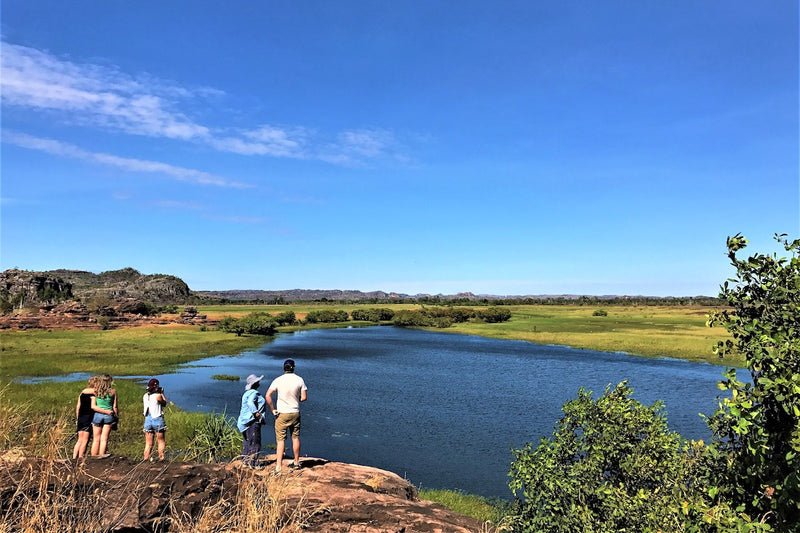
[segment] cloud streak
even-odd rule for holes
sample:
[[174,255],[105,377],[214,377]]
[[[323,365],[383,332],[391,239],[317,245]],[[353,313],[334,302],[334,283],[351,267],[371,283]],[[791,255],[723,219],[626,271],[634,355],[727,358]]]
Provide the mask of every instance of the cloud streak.
[[69,143],[33,136],[23,133],[6,130],[2,132],[2,142],[23,148],[35,150],[51,154],[113,167],[132,172],[162,174],[177,180],[199,185],[236,188],[248,188],[253,186],[244,183],[235,181],[194,169],[177,166],[155,161],[122,157],[107,153],[87,151]]
[[250,156],[320,160],[336,164],[353,165],[393,155],[399,146],[389,130],[367,129],[346,131],[335,134],[327,140],[310,129],[298,126],[288,127],[260,124],[248,129],[214,128],[198,123],[182,110],[191,107],[195,100],[211,95],[220,96],[224,92],[206,88],[189,89],[146,76],[134,77],[111,66],[75,63],[34,48],[3,42],[0,60],[0,77],[3,104],[55,115],[69,123],[137,135],[202,144],[218,151]]

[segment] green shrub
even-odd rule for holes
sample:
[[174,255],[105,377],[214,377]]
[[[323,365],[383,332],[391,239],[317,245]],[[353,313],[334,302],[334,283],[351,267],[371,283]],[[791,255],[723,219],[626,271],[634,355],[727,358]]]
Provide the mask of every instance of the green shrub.
[[789,254],[789,258],[758,254],[739,259],[736,254],[747,246],[747,240],[737,234],[727,241],[729,259],[736,270],[736,277],[724,282],[720,296],[730,307],[709,317],[709,325],[723,325],[731,335],[729,340],[719,342],[715,351],[720,356],[744,356],[751,383],[738,380],[736,369],[728,369],[719,387],[730,392],[709,422],[715,436],[715,449],[726,468],[720,470],[719,484],[722,492],[742,506],[748,515],[764,520],[778,531],[798,531],[800,527],[800,256],[800,240],[788,241],[783,234],[775,237]]
[[400,327],[425,327],[434,325],[433,320],[431,317],[418,310],[402,310],[395,313],[393,320],[393,325]]
[[419,311],[432,318],[448,318],[451,324],[454,323],[461,323],[466,322],[471,318],[475,316],[475,311],[471,308],[449,306],[447,307],[425,307]]
[[369,309],[356,309],[351,312],[351,316],[353,320],[375,322],[379,322],[393,320],[395,313],[392,309],[384,308],[371,308]]
[[592,316],[603,317],[608,316],[608,314],[607,310],[601,309],[596,309],[592,314]]
[[545,439],[534,449],[530,443],[513,452],[509,486],[520,498],[508,518],[515,531],[534,532],[588,531],[600,533],[651,531],[750,531],[760,526],[735,513],[728,502],[720,498],[712,485],[713,453],[701,442],[688,442],[668,429],[660,402],[648,407],[630,398],[632,390],[623,382],[612,389],[608,387],[599,399],[593,400],[590,392],[580,389],[577,398],[564,404],[563,413],[551,438]]
[[242,437],[234,423],[223,414],[207,414],[193,429],[194,437],[185,451],[186,460],[211,463],[223,459],[229,459],[235,457],[241,453]]
[[311,323],[336,323],[348,321],[349,317],[347,311],[323,309],[321,310],[314,310],[307,313],[306,322]]
[[240,336],[244,333],[244,329],[237,318],[227,316],[221,319],[217,326],[218,330],[229,333],[234,333],[238,336]]
[[274,335],[276,328],[276,322],[273,317],[266,313],[253,313],[239,319],[239,322],[243,329],[244,333],[254,335]]
[[279,326],[292,325],[296,323],[297,321],[295,313],[292,311],[287,311],[278,314],[274,317],[276,322]]
[[511,317],[511,311],[507,309],[495,307],[490,307],[477,313],[477,317],[488,323],[497,323],[509,321]]
[[454,323],[466,322],[476,314],[474,310],[470,308],[458,307],[424,307],[418,310],[401,310],[394,314],[393,321],[394,325],[400,327],[430,327],[445,328],[449,327]]
[[276,328],[276,322],[275,318],[266,313],[252,313],[239,319],[232,317],[225,317],[221,319],[218,325],[218,329],[225,332],[234,333],[239,337],[243,334],[258,335],[274,335]]

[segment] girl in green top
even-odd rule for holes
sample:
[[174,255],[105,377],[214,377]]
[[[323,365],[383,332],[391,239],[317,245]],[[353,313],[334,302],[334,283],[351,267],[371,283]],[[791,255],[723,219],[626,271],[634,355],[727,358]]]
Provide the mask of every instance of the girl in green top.
[[118,418],[118,411],[116,390],[112,388],[113,382],[112,376],[105,374],[99,378],[95,390],[95,395],[92,399],[91,404],[92,409],[95,413],[92,421],[93,437],[91,454],[94,456],[105,456],[107,447],[108,438],[113,424],[117,422]]

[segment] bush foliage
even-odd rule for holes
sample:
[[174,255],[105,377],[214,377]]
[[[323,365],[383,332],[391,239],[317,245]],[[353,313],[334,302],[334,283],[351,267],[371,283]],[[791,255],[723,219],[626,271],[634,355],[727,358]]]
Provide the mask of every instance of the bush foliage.
[[341,310],[321,309],[323,310],[314,310],[307,313],[306,318],[306,323],[335,323],[346,322],[350,319],[347,311]]
[[278,323],[276,319],[267,313],[260,312],[258,313],[252,313],[241,318],[237,319],[233,317],[225,317],[218,323],[218,329],[225,332],[234,333],[238,336],[245,334],[256,335],[274,335]]
[[718,343],[716,350],[720,357],[736,353],[744,355],[752,384],[739,381],[735,369],[729,369],[720,385],[720,389],[731,392],[708,422],[715,435],[715,451],[730,467],[722,470],[720,486],[729,498],[740,503],[749,515],[762,517],[781,531],[796,531],[800,526],[800,256],[800,240],[788,241],[784,235],[776,235],[776,239],[792,257],[787,259],[758,253],[741,260],[736,254],[748,244],[740,234],[727,240],[728,254],[737,276],[725,282],[720,295],[731,307],[712,316],[708,323],[724,325],[733,339]]
[[708,420],[713,436],[711,443],[687,441],[669,430],[660,405],[644,406],[630,398],[632,391],[624,382],[595,400],[583,388],[576,399],[566,403],[554,434],[534,448],[530,443],[514,452],[509,485],[519,498],[507,519],[513,531],[582,531],[601,532],[624,531],[768,531],[791,532],[800,530],[800,257],[800,240],[788,241],[783,235],[775,237],[790,255],[789,259],[759,254],[741,260],[737,254],[748,242],[740,235],[727,239],[728,254],[737,276],[723,284],[720,296],[730,307],[711,316],[708,325],[724,325],[732,339],[719,342],[715,350],[720,356],[743,355],[752,383],[738,381],[735,369],[728,369],[718,387],[729,394],[720,400],[719,408]]
[[356,309],[351,312],[351,316],[353,320],[375,322],[379,322],[392,320],[394,318],[395,314],[394,310],[386,308],[371,308],[367,309]]

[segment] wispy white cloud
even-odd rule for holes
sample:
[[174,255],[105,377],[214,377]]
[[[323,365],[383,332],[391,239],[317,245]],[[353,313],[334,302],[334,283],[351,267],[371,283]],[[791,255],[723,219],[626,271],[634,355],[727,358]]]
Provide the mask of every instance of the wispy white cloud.
[[231,136],[222,136],[210,139],[209,144],[222,151],[231,152],[243,155],[265,155],[275,157],[306,158],[307,131],[301,128],[283,129],[268,125],[262,125],[256,129],[240,131],[239,137]]
[[335,141],[329,144],[319,152],[318,158],[328,162],[346,165],[356,165],[368,160],[372,160],[389,156],[395,156],[398,149],[398,143],[393,133],[384,129],[359,129],[345,131],[338,134]]
[[385,130],[355,130],[342,132],[339,136],[340,144],[344,151],[354,154],[369,157],[375,157],[384,153],[393,143],[393,137],[391,133]]
[[3,130],[2,135],[2,142],[20,147],[66,157],[114,167],[133,172],[153,173],[165,175],[178,180],[203,185],[222,187],[247,188],[252,186],[194,169],[177,166],[155,161],[122,157],[107,153],[87,151],[72,144],[50,139],[42,138],[8,130]]
[[3,42],[3,52],[0,61],[0,75],[2,79],[2,99],[5,104],[33,108],[45,111],[68,113],[73,120],[81,124],[96,125],[118,129],[132,134],[188,140],[206,137],[209,133],[208,129],[171,108],[172,102],[168,99],[188,92],[157,83],[146,85],[115,69],[97,65],[75,64],[35,49]]
[[215,221],[226,222],[238,224],[254,224],[258,225],[267,223],[267,219],[262,217],[231,216],[210,216],[206,218],[208,218]]
[[203,209],[203,207],[200,203],[194,202],[190,202],[178,200],[160,200],[155,203],[156,207],[167,209],[182,210],[199,211]]
[[391,131],[375,129],[350,130],[326,136],[300,126],[280,126],[261,124],[249,129],[213,128],[197,122],[185,110],[195,107],[197,99],[223,95],[222,91],[206,88],[190,89],[145,75],[135,77],[110,66],[72,62],[41,50],[2,41],[2,53],[0,57],[0,86],[3,104],[54,114],[67,123],[156,138],[163,138],[202,144],[219,151],[238,154],[300,159],[316,159],[338,164],[351,165],[392,155],[399,147]]

